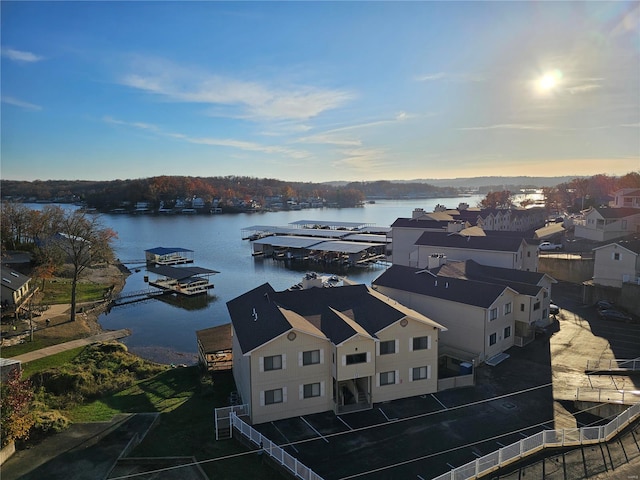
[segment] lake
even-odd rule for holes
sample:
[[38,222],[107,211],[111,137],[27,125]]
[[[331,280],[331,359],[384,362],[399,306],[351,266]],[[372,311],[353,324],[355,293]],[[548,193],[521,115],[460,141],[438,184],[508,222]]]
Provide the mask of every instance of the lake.
[[[119,234],[113,245],[117,257],[124,262],[143,260],[145,250],[156,247],[181,247],[193,250],[194,265],[221,272],[209,278],[215,286],[208,295],[195,299],[155,298],[116,307],[98,317],[102,328],[112,330],[126,328],[131,330],[131,335],[123,340],[130,350],[141,357],[161,363],[192,364],[197,363],[197,345],[195,331],[230,322],[226,302],[268,281],[277,290],[284,290],[299,282],[306,271],[289,270],[283,263],[267,258],[253,258],[250,241],[242,240],[241,229],[254,225],[284,226],[299,220],[311,220],[367,223],[380,227],[389,227],[398,217],[411,217],[412,211],[419,207],[430,213],[438,203],[455,209],[461,201],[474,207],[483,196],[405,200],[380,200],[362,207],[350,208],[312,209],[244,214],[192,215],[174,215],[170,216],[107,214],[101,216],[101,223]],[[123,292],[134,292],[149,288],[145,282],[146,266],[142,264],[128,264],[132,273],[127,279]],[[381,266],[350,269],[345,276],[350,280],[369,285],[385,268]]]

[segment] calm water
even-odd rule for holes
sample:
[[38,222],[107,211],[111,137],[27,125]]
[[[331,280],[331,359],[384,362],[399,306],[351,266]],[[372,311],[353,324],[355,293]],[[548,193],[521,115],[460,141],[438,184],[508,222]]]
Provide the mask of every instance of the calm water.
[[[114,244],[116,256],[125,262],[144,259],[144,250],[156,247],[183,247],[194,251],[194,265],[212,269],[221,272],[209,278],[215,286],[208,296],[198,299],[168,300],[152,299],[117,307],[99,317],[99,322],[104,329],[128,328],[133,333],[123,341],[131,351],[145,358],[163,363],[182,363],[191,364],[197,362],[197,348],[195,331],[230,322],[226,302],[267,281],[277,290],[283,290],[300,281],[305,271],[288,270],[282,263],[267,259],[253,259],[250,242],[241,238],[242,229],[256,224],[284,226],[298,220],[316,220],[370,223],[382,227],[388,227],[399,217],[410,217],[414,208],[419,207],[431,212],[438,203],[454,209],[462,201],[474,206],[483,196],[458,198],[396,201],[381,201],[358,208],[330,209],[313,209],[253,214],[173,216],[149,216],[103,215],[101,219],[104,226],[112,228],[119,235]],[[130,264],[132,274],[127,278],[124,293],[146,289],[144,265]],[[346,275],[350,280],[368,284],[382,272],[382,266],[366,269],[351,269]]]

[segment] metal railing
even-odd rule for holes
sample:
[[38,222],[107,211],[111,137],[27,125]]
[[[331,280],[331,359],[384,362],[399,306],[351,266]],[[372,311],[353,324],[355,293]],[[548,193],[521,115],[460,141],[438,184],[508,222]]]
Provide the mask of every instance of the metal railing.
[[230,417],[233,428],[237,429],[243,436],[249,440],[256,446],[261,448],[262,454],[266,454],[288,470],[295,476],[305,480],[324,480],[319,475],[274,443],[240,419],[234,412],[230,412]]
[[587,364],[586,371],[604,371],[627,370],[640,370],[640,357],[635,359],[620,359],[598,360],[587,360]]
[[609,403],[625,405],[632,405],[640,402],[640,390],[625,390],[607,389],[583,387],[577,388],[576,401],[581,401],[603,403]]
[[608,441],[632,422],[640,417],[640,403],[636,403],[605,425],[600,426],[584,427],[577,429],[545,430],[500,449],[434,478],[433,480],[465,480],[489,473],[541,450],[545,448],[556,447],[578,446]]

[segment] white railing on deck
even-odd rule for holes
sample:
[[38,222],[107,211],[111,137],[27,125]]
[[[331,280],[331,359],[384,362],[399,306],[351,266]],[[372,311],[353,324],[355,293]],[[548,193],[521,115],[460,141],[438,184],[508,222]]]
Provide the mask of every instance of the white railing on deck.
[[546,430],[521,440],[452,470],[433,479],[434,480],[465,480],[489,473],[527,456],[549,447],[558,447],[577,446],[608,441],[615,435],[631,423],[640,417],[640,403],[636,403],[630,407],[606,425],[602,426],[584,427],[577,429]]
[[620,359],[598,360],[587,360],[587,365],[586,370],[591,371],[595,371],[599,370],[608,371],[621,369],[628,370],[640,370],[640,357],[635,359]]
[[319,475],[299,461],[291,455],[240,419],[234,412],[230,412],[230,416],[233,428],[237,429],[243,436],[251,441],[256,446],[262,448],[263,454],[267,454],[277,462],[282,465],[294,475],[305,480],[324,480]]

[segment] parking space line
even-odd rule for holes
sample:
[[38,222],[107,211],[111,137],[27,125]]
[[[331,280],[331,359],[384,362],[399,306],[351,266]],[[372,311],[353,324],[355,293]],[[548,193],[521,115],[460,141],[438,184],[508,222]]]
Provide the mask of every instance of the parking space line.
[[450,468],[452,470],[456,469],[455,468],[454,466],[447,462],[447,464]]
[[436,394],[431,394],[431,395],[443,408],[443,409],[447,410],[448,408],[434,395]]
[[274,427],[280,434],[285,440],[288,445],[297,453],[299,453],[299,451],[286,436],[275,424],[276,423],[272,422],[271,423]]
[[339,416],[337,416],[338,419],[351,430],[353,430],[353,428],[348,424]]
[[502,448],[506,447],[505,446],[505,445],[497,441],[496,442],[497,446],[498,445]]
[[398,419],[397,417],[392,419],[389,418],[381,408],[379,408],[380,411],[388,422],[393,421]]
[[316,429],[302,416],[300,416],[300,420],[301,418],[311,429],[327,443],[329,443],[328,439],[327,439]]
[[481,458],[483,456],[481,455],[475,451],[473,450],[472,449],[472,454],[476,456],[477,458]]
[[420,476],[422,475],[417,475],[417,478],[420,480],[425,480],[424,477]]

